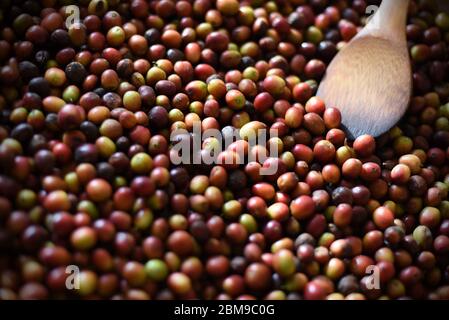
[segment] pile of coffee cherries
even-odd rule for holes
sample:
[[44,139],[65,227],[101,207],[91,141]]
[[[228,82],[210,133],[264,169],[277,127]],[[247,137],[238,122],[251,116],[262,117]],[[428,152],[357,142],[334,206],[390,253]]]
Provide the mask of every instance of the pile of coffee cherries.
[[[43,0],[2,0],[0,4],[0,299],[266,299],[275,300],[318,299],[341,300],[386,299],[449,299],[449,54],[449,14],[440,12],[432,0],[411,0],[407,29],[415,92],[406,115],[396,127],[377,139],[365,134],[354,141],[346,138],[337,106],[327,106],[314,95],[330,61],[367,22],[369,7],[381,1],[353,0],[151,0],[91,0],[69,1]],[[241,138],[219,152],[217,164],[173,163],[174,147],[181,142],[193,142],[195,124],[203,130],[218,129],[226,136],[240,128]],[[248,144],[244,137],[263,129],[279,134],[268,141],[276,147],[276,157],[268,147]],[[211,152],[222,141],[210,137],[202,142],[201,154]],[[254,161],[239,161],[239,148]],[[275,173],[263,176],[260,169],[276,167]]]

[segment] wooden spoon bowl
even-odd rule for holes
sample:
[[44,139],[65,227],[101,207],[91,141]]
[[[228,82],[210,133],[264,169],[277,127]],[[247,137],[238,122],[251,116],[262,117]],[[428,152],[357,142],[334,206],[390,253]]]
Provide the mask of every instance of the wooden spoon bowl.
[[342,123],[351,138],[355,138],[363,134],[378,136],[387,131],[397,123],[406,111],[411,97],[412,90],[411,67],[406,40],[405,28],[406,24],[406,17],[409,0],[383,0],[381,7],[363,30],[348,44],[338,53],[328,68],[325,76],[319,87],[317,95],[323,99],[327,106],[338,108],[342,114]]

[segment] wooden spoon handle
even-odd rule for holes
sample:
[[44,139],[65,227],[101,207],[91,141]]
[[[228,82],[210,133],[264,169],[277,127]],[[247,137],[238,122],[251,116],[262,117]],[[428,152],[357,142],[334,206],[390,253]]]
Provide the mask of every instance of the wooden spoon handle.
[[360,34],[360,36],[368,35],[383,38],[392,41],[397,44],[404,44],[406,41],[406,25],[407,13],[410,1],[411,0],[383,0],[377,12]]

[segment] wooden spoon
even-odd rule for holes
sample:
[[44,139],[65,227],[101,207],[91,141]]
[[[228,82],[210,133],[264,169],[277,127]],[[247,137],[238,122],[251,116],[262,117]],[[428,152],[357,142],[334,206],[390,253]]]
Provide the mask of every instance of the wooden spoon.
[[378,136],[386,132],[398,122],[405,112],[410,101],[412,88],[411,69],[406,37],[406,22],[409,0],[383,0],[381,6],[362,31],[361,31],[338,53],[329,66],[325,76],[319,87],[317,95],[323,99],[328,107],[337,107],[342,112],[342,123],[351,138],[355,138],[363,134]]

